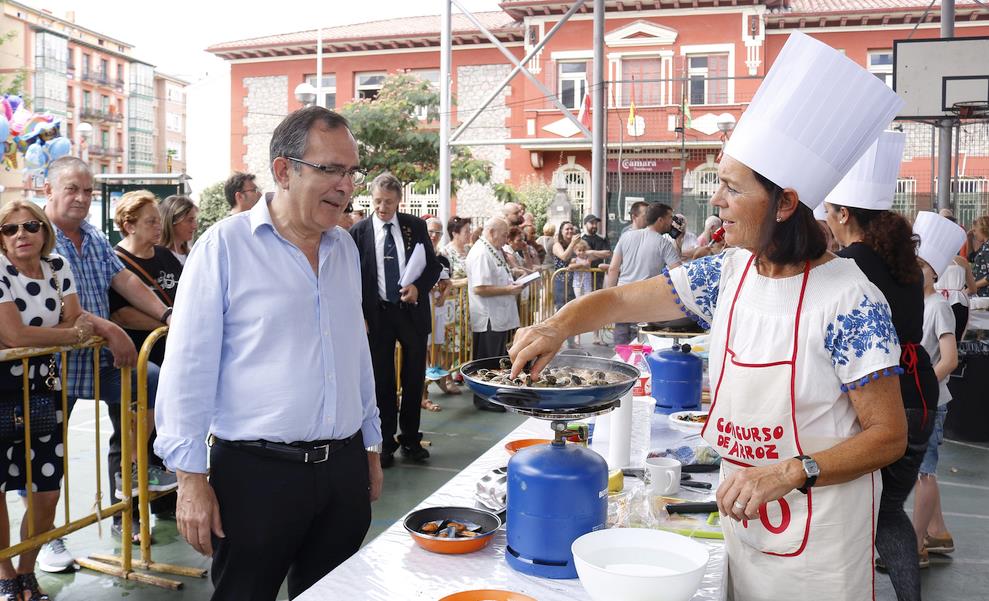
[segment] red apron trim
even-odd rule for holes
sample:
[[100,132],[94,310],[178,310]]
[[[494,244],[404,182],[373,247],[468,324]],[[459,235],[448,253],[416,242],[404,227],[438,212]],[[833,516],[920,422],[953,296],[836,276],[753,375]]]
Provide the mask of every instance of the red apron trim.
[[[807,545],[809,538],[810,527],[812,519],[813,507],[812,499],[813,489],[808,487],[807,492],[807,499],[808,507],[803,539],[799,548],[795,551],[791,553],[776,553],[765,551],[761,552],[765,554],[780,557],[794,557],[799,556],[803,552]],[[760,508],[760,518],[765,514],[764,506]],[[764,520],[763,525],[772,531]],[[782,496],[779,501],[783,501]]]
[[[871,527],[871,552],[870,557],[875,558],[875,540],[876,522],[875,499],[875,470],[870,474],[872,505],[872,512],[870,521]],[[872,569],[872,600],[875,601],[876,599],[875,574],[876,570]]]

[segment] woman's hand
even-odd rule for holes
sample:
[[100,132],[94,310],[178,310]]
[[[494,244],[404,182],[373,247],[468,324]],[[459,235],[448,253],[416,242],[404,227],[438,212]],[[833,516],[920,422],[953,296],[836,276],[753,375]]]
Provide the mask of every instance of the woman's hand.
[[534,378],[550,362],[560,349],[566,338],[552,324],[550,320],[533,326],[520,329],[516,333],[512,347],[508,350],[512,363],[512,378],[516,377],[524,368],[527,363],[533,362],[530,372]]
[[78,340],[81,342],[89,339],[94,334],[94,326],[92,322],[89,318],[88,314],[83,313],[74,321],[74,328],[77,332]]
[[738,521],[749,519],[759,518],[759,508],[766,503],[779,499],[804,483],[806,476],[800,463],[795,458],[767,466],[744,468],[725,479],[719,487],[716,496],[720,513]]

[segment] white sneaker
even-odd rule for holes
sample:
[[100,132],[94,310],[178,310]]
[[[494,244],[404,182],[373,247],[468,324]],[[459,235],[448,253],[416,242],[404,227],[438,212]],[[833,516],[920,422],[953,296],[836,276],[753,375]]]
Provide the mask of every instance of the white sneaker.
[[43,545],[37,558],[37,565],[40,570],[51,573],[57,573],[75,569],[76,565],[74,558],[67,548],[65,542],[65,538],[57,538]]

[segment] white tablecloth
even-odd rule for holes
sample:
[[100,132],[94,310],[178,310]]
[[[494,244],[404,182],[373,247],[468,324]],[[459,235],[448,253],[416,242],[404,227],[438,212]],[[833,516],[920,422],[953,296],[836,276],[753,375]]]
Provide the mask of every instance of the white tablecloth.
[[[490,588],[510,590],[529,595],[540,601],[591,601],[578,580],[555,580],[525,575],[509,567],[505,560],[506,536],[504,528],[496,534],[492,543],[480,551],[463,555],[444,555],[431,553],[417,547],[399,521],[299,597],[296,601],[322,601],[340,599],[350,601],[436,600],[459,591]],[[509,454],[503,449],[505,442],[526,438],[552,438],[549,422],[529,419],[421,503],[417,508],[448,505],[475,506],[473,495],[478,480],[494,468],[507,465]],[[721,541],[700,541],[709,546],[711,557],[708,568],[694,601],[716,601],[724,598],[724,550]],[[679,431],[671,427],[665,415],[652,415],[650,446],[664,448],[697,434],[690,431]],[[606,457],[606,435],[601,435],[606,428],[596,428],[593,448]],[[713,492],[696,493],[693,489],[682,489],[678,495],[691,500],[713,499]],[[633,457],[641,464],[646,451],[633,437]],[[714,481],[716,475],[704,474],[693,479]]]
[[985,310],[972,310],[969,314],[968,330],[989,330],[989,311]]

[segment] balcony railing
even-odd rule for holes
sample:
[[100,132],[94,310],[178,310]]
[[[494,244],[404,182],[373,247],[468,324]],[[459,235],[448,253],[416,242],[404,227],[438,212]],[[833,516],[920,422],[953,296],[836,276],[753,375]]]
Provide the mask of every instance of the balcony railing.
[[89,154],[93,156],[122,157],[124,151],[120,148],[105,146],[89,145]]
[[110,111],[106,111],[89,107],[83,107],[80,112],[80,118],[87,120],[93,120],[110,123],[119,123],[123,121],[123,115],[117,112]]

